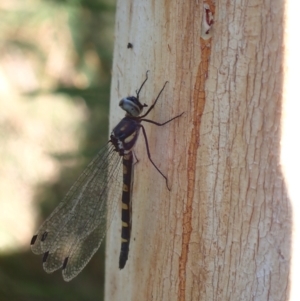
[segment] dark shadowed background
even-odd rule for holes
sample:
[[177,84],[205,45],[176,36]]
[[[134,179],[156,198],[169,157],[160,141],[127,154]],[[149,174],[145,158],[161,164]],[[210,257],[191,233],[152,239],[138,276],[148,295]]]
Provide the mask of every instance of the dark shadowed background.
[[115,1],[111,0],[1,0],[0,5],[0,160],[0,301],[25,300],[103,300],[104,266],[104,244],[80,275],[69,283],[64,282],[60,271],[47,275],[42,268],[42,258],[31,253],[29,246],[31,237],[41,223],[61,200],[82,170],[107,140],[110,78],[113,42]]

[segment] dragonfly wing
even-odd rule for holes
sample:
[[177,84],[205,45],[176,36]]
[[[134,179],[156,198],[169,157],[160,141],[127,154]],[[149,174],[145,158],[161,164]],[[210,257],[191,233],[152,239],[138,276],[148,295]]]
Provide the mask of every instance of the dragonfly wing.
[[110,225],[114,215],[118,201],[120,198],[123,183],[122,178],[122,168],[118,167],[121,161],[120,159],[118,162],[117,168],[112,171],[110,177],[108,177],[107,194],[107,205],[106,219],[101,217],[100,222],[92,232],[83,240],[78,240],[76,244],[72,249],[70,255],[67,260],[67,262],[64,262],[63,269],[63,277],[65,281],[69,281],[78,275],[81,271],[86,265],[94,254],[99,248],[108,228]]
[[65,281],[69,281],[78,275],[90,260],[96,251],[98,250],[105,235],[103,231],[103,225],[100,224],[95,228],[93,232],[88,235],[85,240],[78,241],[76,247],[71,250],[71,253],[64,265],[62,273]]
[[65,268],[66,272],[69,276],[65,276],[65,280],[69,280],[76,276],[84,267],[99,247],[113,216],[121,192],[122,182],[122,168],[120,168],[121,158],[112,145],[109,144],[101,149],[97,155],[84,171],[73,185],[67,195],[40,228],[37,233],[33,238],[31,249],[36,254],[44,254],[43,261],[43,265],[46,272],[52,272],[62,267]]

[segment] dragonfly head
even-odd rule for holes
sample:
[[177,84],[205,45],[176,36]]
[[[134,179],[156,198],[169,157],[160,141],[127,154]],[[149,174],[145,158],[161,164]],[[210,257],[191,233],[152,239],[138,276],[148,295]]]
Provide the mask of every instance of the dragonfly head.
[[128,116],[136,117],[140,115],[144,107],[147,107],[146,103],[142,105],[137,97],[133,96],[129,96],[129,97],[122,98],[119,103],[119,106],[124,110],[125,110]]

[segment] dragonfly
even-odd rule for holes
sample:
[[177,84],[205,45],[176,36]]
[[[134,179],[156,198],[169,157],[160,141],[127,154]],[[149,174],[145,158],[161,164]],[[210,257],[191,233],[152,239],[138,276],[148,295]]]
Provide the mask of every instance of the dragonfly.
[[119,268],[123,269],[128,259],[131,229],[132,195],[134,156],[134,150],[140,131],[143,133],[148,157],[151,163],[166,181],[166,186],[170,190],[167,177],[163,174],[154,162],[151,157],[147,136],[142,122],[147,122],[161,127],[180,117],[183,113],[172,118],[165,122],[161,123],[145,118],[154,108],[167,83],[166,81],[153,103],[146,112],[142,115],[143,108],[148,107],[147,103],[142,105],[139,99],[140,92],[148,79],[148,71],[146,71],[146,78],[136,92],[136,96],[123,97],[118,104],[126,113],[124,118],[118,123],[112,131],[108,142],[85,169],[70,189],[64,198],[40,227],[31,240],[31,249],[34,254],[42,255],[43,268],[49,274],[61,268],[64,281],[69,281],[78,275],[88,263],[100,246],[114,215],[122,190],[122,214],[121,247],[119,259]]

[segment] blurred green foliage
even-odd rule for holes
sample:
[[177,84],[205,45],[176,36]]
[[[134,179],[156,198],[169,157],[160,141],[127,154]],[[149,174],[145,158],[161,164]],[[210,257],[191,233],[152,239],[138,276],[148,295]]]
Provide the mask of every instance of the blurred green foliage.
[[[107,140],[108,134],[108,119],[110,76],[112,57],[115,5],[114,1],[104,0],[74,0],[12,1],[8,0],[0,4],[0,16],[2,20],[0,27],[1,38],[0,42],[0,56],[4,57],[16,53],[20,54],[34,65],[36,74],[41,83],[36,84],[34,80],[30,81],[30,73],[26,71],[19,81],[13,71],[11,77],[16,87],[20,87],[20,93],[25,96],[26,101],[30,101],[42,95],[67,95],[66,99],[74,105],[84,105],[87,118],[80,130],[83,134],[78,142],[78,150],[73,152],[54,152],[47,154],[57,161],[60,167],[59,174],[55,181],[47,182],[40,181],[35,188],[35,203],[41,213],[40,222],[49,214],[64,196],[85,166]],[[43,300],[103,300],[104,270],[104,244],[80,275],[69,283],[64,282],[60,272],[49,275],[42,270],[42,258],[34,255],[29,251],[8,253],[0,256],[0,301]],[[61,73],[56,71],[60,66],[59,62],[49,60],[49,53],[60,50],[64,53],[62,63],[67,62],[65,69]],[[60,36],[60,32],[53,29],[53,20],[57,22],[57,27],[62,26],[62,32],[70,33],[70,40],[69,49],[64,49],[64,35]],[[54,37],[51,43],[46,42],[48,37],[40,32],[48,32]]]

